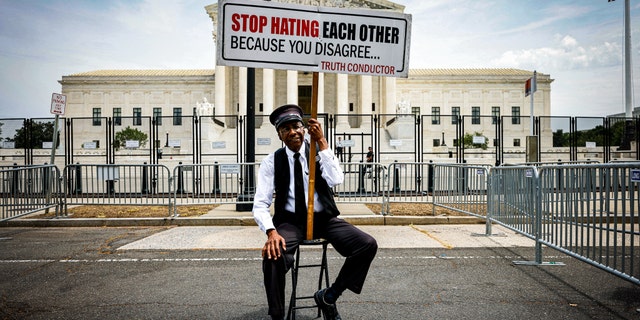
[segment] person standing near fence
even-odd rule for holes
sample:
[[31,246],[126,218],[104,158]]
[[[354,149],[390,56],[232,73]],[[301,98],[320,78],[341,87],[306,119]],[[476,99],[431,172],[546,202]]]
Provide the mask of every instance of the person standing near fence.
[[[371,146],[369,146],[368,149],[368,151],[366,155],[366,162],[369,163],[373,163],[374,161],[374,154],[373,150]],[[366,167],[366,171],[368,174],[369,179],[371,176],[372,169],[372,165],[371,164],[367,164]]]
[[[276,129],[279,138],[285,145],[262,160],[259,170],[253,209],[254,218],[258,226],[267,236],[267,241],[262,249],[264,282],[269,309],[268,313],[274,319],[284,319],[285,309],[285,275],[293,265],[296,250],[306,235],[307,201],[309,178],[308,168],[309,144],[304,139],[303,112],[299,106],[291,104],[282,106],[273,111],[269,119]],[[368,271],[377,251],[377,242],[373,237],[345,221],[337,217],[340,213],[334,200],[331,188],[343,182],[344,174],[339,162],[328,144],[319,121],[311,117],[308,122],[308,133],[317,146],[314,205],[313,237],[326,239],[346,259],[337,277],[331,286],[315,293],[314,298],[321,310],[325,320],[341,319],[336,306],[337,299],[347,289],[357,294],[361,293]],[[274,215],[269,214],[275,191]],[[302,185],[297,184],[302,179]]]
[[336,155],[341,162],[345,161],[344,160],[343,154],[344,150],[342,139],[341,137],[338,137],[338,139],[336,143]]

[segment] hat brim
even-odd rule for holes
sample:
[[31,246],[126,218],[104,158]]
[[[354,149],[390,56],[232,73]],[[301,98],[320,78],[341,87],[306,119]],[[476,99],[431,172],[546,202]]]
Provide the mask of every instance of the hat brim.
[[299,115],[295,114],[289,114],[287,115],[281,116],[278,120],[276,124],[276,129],[279,129],[281,125],[293,121],[298,121],[302,122],[302,118]]

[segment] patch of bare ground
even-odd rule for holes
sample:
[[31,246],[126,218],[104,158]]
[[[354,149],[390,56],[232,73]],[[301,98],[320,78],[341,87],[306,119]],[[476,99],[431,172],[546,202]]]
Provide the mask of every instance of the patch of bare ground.
[[[430,203],[389,203],[389,214],[393,215],[416,216],[464,216],[466,215],[457,211],[444,208],[436,206],[434,212],[434,206]],[[381,213],[381,204],[365,204],[369,209],[376,213]]]
[[[156,217],[165,217],[169,216],[169,210],[167,206],[137,206],[115,205],[83,205],[69,208],[68,213],[69,217],[74,218],[133,218]],[[219,206],[220,205],[191,205],[187,206],[177,206],[177,211],[180,217],[193,217],[200,216]],[[45,214],[32,216],[32,218],[41,218],[54,217],[56,212],[50,212]]]
[[[69,208],[69,217],[74,218],[133,218],[156,217],[165,217],[169,216],[169,210],[167,206],[138,206],[116,205],[82,205]],[[431,203],[389,203],[389,213],[393,215],[420,216],[464,216],[465,214],[456,211],[436,206],[434,212],[434,207]],[[180,217],[196,217],[207,213],[220,205],[189,205],[187,206],[178,206],[177,210]],[[365,204],[373,213],[381,213],[381,204]],[[48,213],[30,216],[30,218],[46,218],[55,216],[55,212],[51,211]]]

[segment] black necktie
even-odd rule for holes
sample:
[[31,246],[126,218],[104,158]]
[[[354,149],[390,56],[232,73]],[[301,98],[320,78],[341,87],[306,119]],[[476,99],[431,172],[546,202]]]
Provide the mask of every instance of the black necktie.
[[304,182],[302,172],[302,166],[299,159],[300,157],[300,153],[294,153],[294,182],[295,204],[295,214],[301,217],[306,216],[307,207],[305,202],[304,186]]

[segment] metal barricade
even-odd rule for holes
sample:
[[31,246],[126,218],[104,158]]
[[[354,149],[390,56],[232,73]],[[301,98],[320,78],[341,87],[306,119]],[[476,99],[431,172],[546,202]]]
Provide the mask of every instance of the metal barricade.
[[486,218],[487,214],[487,196],[488,180],[490,167],[481,165],[436,164],[434,168],[433,189],[433,206],[445,208],[482,218]]
[[228,204],[241,204],[247,206],[252,205],[259,167],[260,163],[242,163],[220,164],[216,163],[214,164],[180,164],[174,168],[173,173],[174,179],[172,189],[173,201],[176,206],[185,205]]
[[59,179],[60,175],[59,169],[54,165],[37,165],[35,166],[16,166],[13,168],[3,168],[0,171],[0,211],[1,209],[0,221],[8,220],[32,213],[44,210],[48,210],[53,207],[57,216],[59,213],[59,199],[60,183]]
[[[502,166],[491,169],[489,183],[488,208],[487,223],[494,222],[530,238],[534,240],[539,239],[540,235],[540,222],[539,215],[535,214],[540,211],[540,191],[538,173],[535,167],[531,166]],[[542,264],[541,246],[540,242],[536,241],[536,256],[535,260],[538,264]]]
[[640,285],[640,253],[637,248],[640,243],[640,233],[638,213],[640,212],[640,187],[640,162],[591,165],[554,166],[540,167],[539,175],[541,192],[540,213],[542,221],[540,239],[541,243]]
[[388,177],[386,169],[382,164],[378,163],[345,163],[341,164],[344,172],[344,183],[334,187],[334,198],[337,203],[382,203],[382,198],[384,193],[384,189]]
[[429,193],[433,191],[434,163],[404,162],[394,162],[389,165],[386,174],[387,177],[385,186],[384,203],[382,213],[383,215],[392,214],[390,208],[390,203],[422,203],[430,201]]
[[64,170],[63,179],[65,194],[64,213],[68,213],[68,205],[147,205],[167,206],[168,215],[170,215],[172,204],[170,186],[171,180],[170,171],[166,166],[153,164],[130,165],[108,164],[75,164],[66,166]]
[[640,163],[617,163],[611,164],[553,165],[536,168],[524,166],[500,167],[491,170],[489,200],[491,220],[536,240],[536,256],[534,261],[527,263],[538,265],[547,263],[542,262],[542,244],[609,272],[634,283],[640,284],[640,253],[636,248],[640,242],[640,229],[638,225],[638,219],[640,192]]

